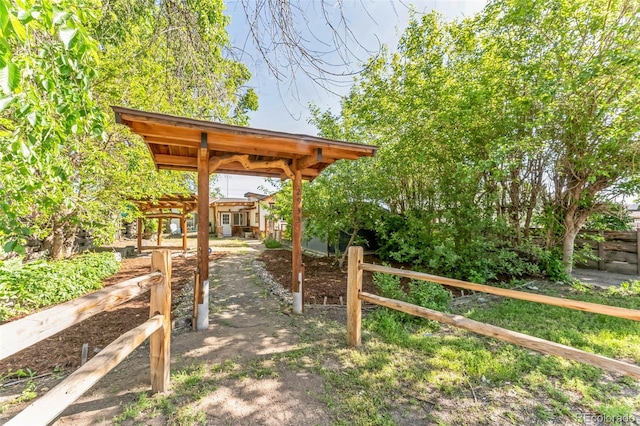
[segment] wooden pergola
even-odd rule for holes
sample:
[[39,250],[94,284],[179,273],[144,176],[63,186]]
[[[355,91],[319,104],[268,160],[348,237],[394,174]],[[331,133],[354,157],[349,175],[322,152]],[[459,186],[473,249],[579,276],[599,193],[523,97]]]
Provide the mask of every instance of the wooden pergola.
[[143,137],[150,152],[157,169],[177,170],[197,172],[198,178],[198,278],[194,289],[195,323],[198,330],[206,329],[208,325],[208,242],[209,174],[222,173],[293,179],[292,268],[292,288],[295,313],[302,313],[302,181],[314,179],[324,169],[339,159],[354,160],[362,157],[375,155],[377,147],[303,135],[257,129],[119,107],[112,107],[115,113],[116,122],[127,126],[135,133]]
[[186,220],[188,215],[196,210],[197,206],[197,196],[193,195],[184,196],[178,195],[165,195],[156,199],[146,199],[132,200],[146,219],[158,219],[157,242],[157,246],[142,246],[142,218],[138,218],[137,223],[137,249],[139,253],[144,249],[153,249],[166,248],[175,249],[175,246],[162,246],[162,225],[163,219],[167,219],[176,218],[180,219],[180,224],[182,235],[182,249],[185,253],[187,249],[187,239]]

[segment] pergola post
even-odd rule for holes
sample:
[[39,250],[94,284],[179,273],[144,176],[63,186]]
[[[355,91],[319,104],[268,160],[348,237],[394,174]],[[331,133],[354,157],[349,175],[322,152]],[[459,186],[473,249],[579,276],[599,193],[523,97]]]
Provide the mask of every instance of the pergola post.
[[158,247],[162,246],[162,229],[163,221],[162,217],[158,217],[158,221],[157,238],[157,243]]
[[296,167],[294,167],[292,206],[293,213],[292,234],[292,282],[293,304],[293,312],[297,314],[302,314],[303,310],[302,285],[303,287],[302,266],[302,172]]
[[180,224],[182,235],[182,242],[183,252],[186,253],[187,249],[187,240],[186,219],[186,213],[183,209],[183,214],[180,219]]
[[142,218],[139,217],[137,220],[137,249],[138,253],[141,253],[142,241],[142,235],[143,231],[142,226],[143,223]]
[[194,287],[194,306],[197,308],[195,329],[199,331],[208,329],[209,323],[209,266],[208,262],[209,240],[209,166],[208,162],[209,158],[209,154],[207,133],[201,133],[201,143],[198,152],[197,162],[198,182],[198,198],[197,211],[198,219],[197,240],[198,246],[197,250],[198,260],[198,266],[197,281]]

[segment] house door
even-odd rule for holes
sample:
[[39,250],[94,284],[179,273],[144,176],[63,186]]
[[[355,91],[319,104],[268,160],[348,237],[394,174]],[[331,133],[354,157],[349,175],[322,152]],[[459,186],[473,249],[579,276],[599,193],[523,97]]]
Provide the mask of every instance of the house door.
[[230,213],[221,213],[221,222],[222,226],[223,236],[231,236],[232,234],[232,229],[230,219]]

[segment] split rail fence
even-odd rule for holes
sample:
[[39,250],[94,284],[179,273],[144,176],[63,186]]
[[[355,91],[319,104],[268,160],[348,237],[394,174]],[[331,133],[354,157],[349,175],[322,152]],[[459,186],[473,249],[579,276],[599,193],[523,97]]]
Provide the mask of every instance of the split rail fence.
[[0,334],[2,342],[0,349],[0,360],[18,352],[109,308],[119,305],[151,290],[150,301],[150,318],[142,324],[123,334],[43,396],[36,400],[8,422],[7,426],[28,425],[46,425],[56,419],[62,412],[130,354],[134,350],[148,338],[150,338],[150,366],[151,386],[154,393],[168,391],[170,370],[171,296],[171,258],[169,250],[160,250],[152,252],[151,265],[151,273],[121,282],[115,285],[0,326]]
[[401,301],[383,297],[362,291],[362,271],[385,273],[469,290],[589,312],[640,321],[640,310],[636,310],[565,299],[477,284],[413,271],[363,263],[363,247],[350,247],[349,252],[347,300],[347,345],[358,347],[361,343],[361,321],[363,301],[454,326],[487,336],[499,339],[543,353],[562,357],[595,366],[610,371],[627,375],[640,380],[640,367],[636,365],[587,352],[571,347],[466,318],[462,316],[444,313]]

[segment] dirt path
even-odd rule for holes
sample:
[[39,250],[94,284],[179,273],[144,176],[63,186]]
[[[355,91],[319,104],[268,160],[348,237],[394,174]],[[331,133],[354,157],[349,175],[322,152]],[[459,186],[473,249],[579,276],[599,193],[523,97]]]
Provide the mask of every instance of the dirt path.
[[[295,350],[300,338],[300,318],[292,316],[276,298],[268,293],[268,289],[253,273],[252,262],[260,253],[262,246],[257,242],[249,241],[249,247],[224,248],[232,253],[214,262],[210,275],[211,288],[210,325],[207,331],[174,333],[172,340],[172,374],[199,371],[207,376],[201,381],[209,386],[205,395],[188,408],[205,414],[207,425],[243,425],[328,424],[330,417],[327,407],[319,400],[323,387],[322,378],[310,372],[310,368],[292,368],[281,360],[290,352]],[[146,342],[73,405],[67,409],[55,424],[59,425],[112,424],[114,417],[120,415],[128,404],[139,399],[139,395],[149,389],[149,363],[148,346]],[[168,419],[160,412],[137,417],[135,424],[166,424]],[[60,379],[49,379],[38,382],[37,390],[39,394],[54,386]],[[22,407],[15,407],[0,415],[0,423],[4,423]],[[172,386],[180,392],[184,385],[175,379]]]

